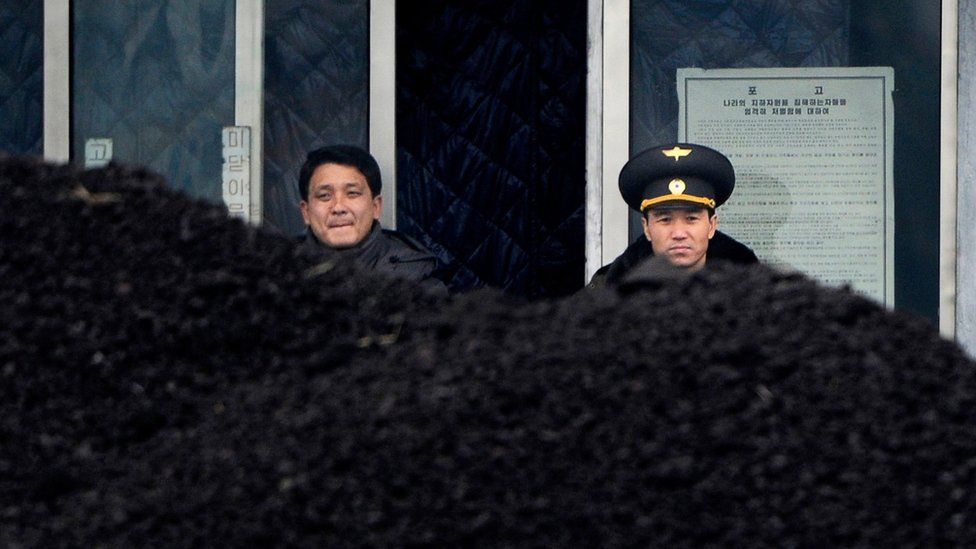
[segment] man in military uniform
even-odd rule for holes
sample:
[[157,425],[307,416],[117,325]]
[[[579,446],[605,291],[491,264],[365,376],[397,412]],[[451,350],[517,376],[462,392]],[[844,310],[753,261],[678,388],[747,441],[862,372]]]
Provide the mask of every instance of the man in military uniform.
[[703,268],[707,261],[728,261],[744,264],[757,263],[758,259],[751,249],[716,229],[718,218],[716,211],[730,196],[734,188],[735,176],[731,162],[721,153],[708,147],[685,143],[673,143],[650,148],[631,159],[622,169],[619,178],[620,191],[628,206],[641,214],[643,236],[635,241],[613,262],[597,271],[591,283],[617,283],[632,268],[649,257],[662,257],[673,266],[692,272]]
[[381,176],[377,162],[368,152],[358,147],[345,145],[323,147],[309,152],[299,174],[300,209],[307,228],[300,245],[302,250],[321,260],[348,258],[371,270],[393,277],[413,281],[438,292],[446,292],[446,286],[434,276],[439,264],[437,258],[417,241],[396,231],[382,229],[379,220],[382,211]]

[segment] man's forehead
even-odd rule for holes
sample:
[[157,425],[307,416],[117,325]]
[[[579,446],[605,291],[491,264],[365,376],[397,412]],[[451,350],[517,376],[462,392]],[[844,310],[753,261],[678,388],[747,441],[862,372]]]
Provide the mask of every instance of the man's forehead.
[[365,180],[365,176],[357,167],[333,162],[326,162],[317,166],[312,173],[312,179],[327,177],[331,179],[339,178],[349,180]]

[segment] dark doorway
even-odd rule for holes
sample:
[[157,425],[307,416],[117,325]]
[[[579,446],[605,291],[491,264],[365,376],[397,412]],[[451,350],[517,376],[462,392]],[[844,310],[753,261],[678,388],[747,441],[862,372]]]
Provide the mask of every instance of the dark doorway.
[[582,287],[584,281],[585,177],[586,1],[496,0],[470,1],[435,0],[397,4],[397,227],[423,241],[447,266],[446,278],[454,290],[466,290],[486,285],[505,289],[509,293],[530,297],[560,296]]
[[40,0],[24,0],[18,3],[0,3],[0,73],[0,151],[15,155],[24,154],[41,155],[43,151],[42,121],[43,99],[43,41],[44,37],[43,4]]

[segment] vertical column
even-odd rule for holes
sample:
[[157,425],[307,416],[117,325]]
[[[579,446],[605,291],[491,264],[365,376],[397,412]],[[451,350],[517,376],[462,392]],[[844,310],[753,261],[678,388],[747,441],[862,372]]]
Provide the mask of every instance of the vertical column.
[[603,51],[603,0],[588,0],[587,45],[586,133],[586,155],[585,256],[585,281],[588,282],[596,271],[603,265],[603,226],[602,222],[603,202]]
[[944,337],[952,338],[955,334],[956,313],[955,309],[956,275],[956,205],[957,190],[956,173],[957,91],[956,87],[958,58],[958,30],[957,25],[958,7],[955,0],[943,0],[942,5],[941,67],[940,180],[940,232],[939,328]]
[[248,218],[251,223],[260,224],[263,219],[263,149],[262,145],[263,123],[264,31],[264,0],[236,0],[235,85],[235,125],[250,127],[250,209]]
[[43,8],[44,26],[43,81],[43,155],[48,161],[67,162],[70,157],[70,9],[69,0],[44,0]]
[[382,174],[384,200],[381,223],[386,228],[396,228],[396,90],[395,86],[396,28],[396,0],[370,1],[369,60],[369,149],[376,159]]
[[[958,31],[958,99],[957,124],[958,134],[949,134],[957,137],[957,170],[955,210],[956,264],[955,337],[971,356],[976,356],[976,232],[972,231],[976,223],[976,97],[976,22],[976,0],[957,0],[947,0],[943,5],[946,10],[948,4],[953,4],[952,10],[958,14],[956,27]],[[944,127],[942,133],[944,137],[948,133]]]
[[617,182],[620,170],[629,158],[630,76],[630,0],[605,0],[603,18],[603,70],[604,82],[603,105],[603,154],[602,177],[602,263],[609,263],[626,248],[628,241],[628,222],[629,210],[619,193]]

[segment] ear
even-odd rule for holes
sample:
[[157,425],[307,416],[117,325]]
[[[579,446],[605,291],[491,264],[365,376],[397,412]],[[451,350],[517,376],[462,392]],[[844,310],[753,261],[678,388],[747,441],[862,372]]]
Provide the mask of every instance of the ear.
[[308,209],[308,204],[306,200],[302,200],[299,205],[302,216],[305,224],[310,226],[310,217]]
[[376,220],[380,219],[381,216],[383,200],[381,195],[377,195],[372,199],[373,219]]
[[715,233],[717,226],[718,217],[717,213],[711,216],[709,220],[710,228],[709,227],[708,239],[711,240]]
[[641,221],[643,232],[646,238],[649,242],[651,239],[649,218],[649,214],[643,213],[641,216]]

